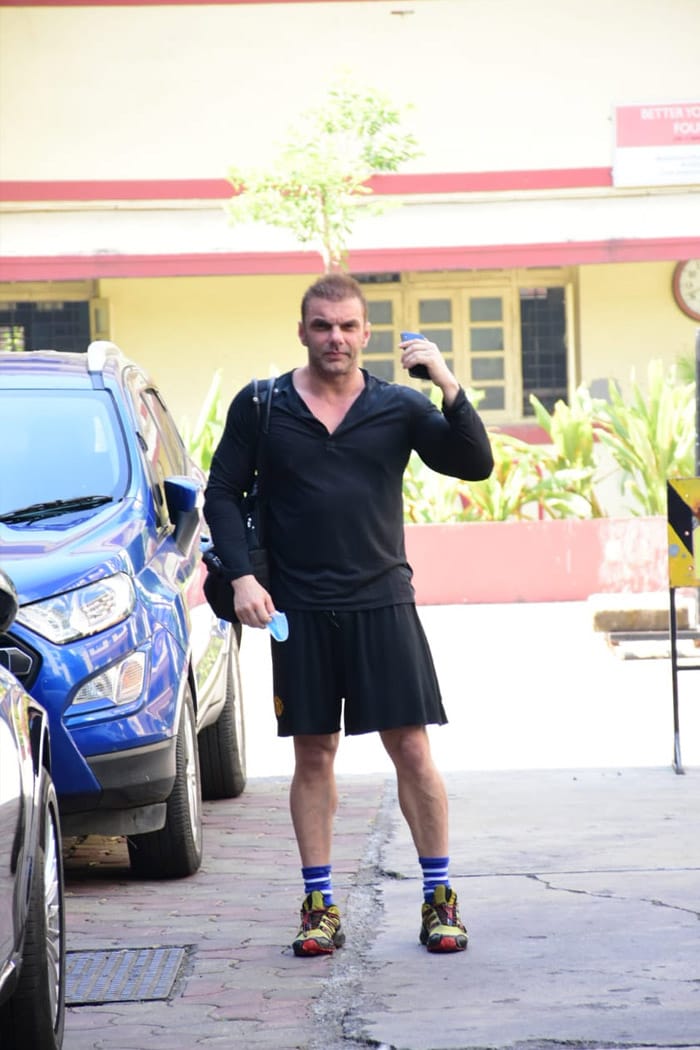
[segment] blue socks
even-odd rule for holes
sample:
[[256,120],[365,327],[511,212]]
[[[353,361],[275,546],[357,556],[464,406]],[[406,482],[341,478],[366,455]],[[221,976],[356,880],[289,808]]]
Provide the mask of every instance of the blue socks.
[[331,865],[323,865],[325,866],[302,867],[301,871],[304,883],[304,891],[307,896],[314,891],[319,891],[323,893],[324,903],[327,907],[333,904],[332,877],[332,870]]
[[[419,857],[423,875],[423,893],[425,901],[432,901],[434,890],[437,885],[444,885],[449,890],[450,884],[448,872],[449,866],[449,857]],[[306,895],[318,890],[323,894],[325,907],[333,904],[332,874],[332,865],[323,865],[319,866],[302,867],[301,871],[304,884],[304,891]]]
[[[437,885],[443,885],[449,890],[450,884],[448,872],[449,866],[449,857],[419,857],[423,875],[423,893],[425,901],[432,901],[434,890]],[[302,867],[301,871],[304,884],[304,891],[306,895],[316,891],[322,892],[324,899],[324,903],[327,907],[333,904],[332,873],[331,864],[318,866]]]
[[424,900],[428,902],[432,901],[434,889],[438,885],[445,885],[449,890],[450,884],[448,875],[449,861],[449,857],[419,857],[419,861],[423,872],[423,888]]

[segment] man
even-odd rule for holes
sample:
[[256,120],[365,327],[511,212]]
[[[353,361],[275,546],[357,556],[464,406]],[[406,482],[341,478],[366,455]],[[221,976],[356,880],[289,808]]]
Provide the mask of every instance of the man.
[[307,351],[307,363],[275,380],[269,433],[265,441],[262,483],[266,504],[266,541],[271,562],[271,594],[252,576],[238,506],[251,481],[255,458],[256,418],[250,384],[234,398],[213,460],[205,500],[205,513],[217,551],[232,580],[235,610],[242,624],[264,629],[277,609],[285,611],[289,624],[288,641],[271,643],[278,735],[294,737],[295,769],[290,788],[290,809],[301,861],[305,896],[294,951],[300,956],[330,953],[345,941],[339,911],[333,900],[331,853],[333,823],[337,802],[334,766],[343,712],[345,733],[378,732],[396,770],[400,806],[412,834],[424,875],[420,938],[429,951],[462,951],[468,942],[449,877],[447,798],[444,783],[432,760],[426,726],[447,722],[432,659],[418,616],[404,545],[402,494],[403,475],[412,449],[435,471],[469,480],[486,479],[494,465],[486,429],[433,342],[414,339],[401,343],[403,367],[423,364],[443,396],[442,413],[419,391],[377,379],[360,367],[360,356],[371,335],[361,286],[346,274],[322,276],[303,296],[298,334]]

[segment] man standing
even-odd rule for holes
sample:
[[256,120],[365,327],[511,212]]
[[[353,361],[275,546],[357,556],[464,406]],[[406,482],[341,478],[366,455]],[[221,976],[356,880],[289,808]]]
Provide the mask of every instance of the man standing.
[[217,551],[231,578],[236,612],[242,624],[264,629],[277,609],[287,613],[289,640],[271,643],[275,710],[279,735],[294,737],[295,769],[290,788],[290,810],[301,860],[304,889],[300,930],[292,945],[298,957],[331,952],[345,941],[339,911],[333,900],[331,857],[333,822],[337,804],[334,763],[343,718],[346,734],[378,732],[396,770],[399,802],[417,850],[424,879],[420,939],[430,952],[462,951],[468,942],[449,877],[447,797],[443,781],[432,759],[426,725],[447,722],[432,659],[418,616],[404,544],[402,478],[412,449],[435,471],[467,480],[485,479],[494,462],[486,429],[433,342],[412,339],[401,344],[403,367],[423,364],[443,396],[442,413],[420,391],[379,380],[360,367],[360,356],[371,335],[362,287],[345,273],[321,277],[303,296],[298,334],[307,351],[307,363],[275,380],[270,425],[264,448],[265,537],[271,564],[270,593],[252,576],[238,507],[251,482],[255,461],[256,417],[250,384],[234,398],[211,468],[204,510]]

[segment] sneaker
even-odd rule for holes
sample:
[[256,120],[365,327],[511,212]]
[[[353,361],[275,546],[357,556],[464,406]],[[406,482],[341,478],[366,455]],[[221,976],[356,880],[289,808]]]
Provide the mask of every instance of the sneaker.
[[340,912],[336,905],[325,906],[322,891],[312,891],[303,901],[301,911],[301,928],[292,945],[295,955],[299,957],[322,954],[329,954],[344,944],[345,935],[341,928]]
[[456,893],[451,889],[442,884],[435,887],[432,902],[424,902],[422,906],[422,924],[420,932],[420,942],[431,952],[452,952],[465,950],[468,942],[467,931],[460,918]]

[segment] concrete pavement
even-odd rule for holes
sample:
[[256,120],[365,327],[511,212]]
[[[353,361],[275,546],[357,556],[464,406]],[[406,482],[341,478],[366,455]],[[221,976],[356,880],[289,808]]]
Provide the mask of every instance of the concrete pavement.
[[289,744],[272,739],[263,636],[249,632],[242,647],[251,781],[239,800],[206,804],[205,862],[200,873],[188,880],[159,883],[132,882],[121,840],[86,840],[68,860],[68,950],[178,946],[185,949],[183,964],[166,999],[70,1006],[65,1050],[190,1050],[195,1047],[238,1047],[256,1050],[352,1050],[370,1046],[408,1050],[538,1050],[700,1046],[700,779],[695,674],[683,683],[682,719],[685,777],[671,771],[670,692],[667,661],[623,661],[592,633],[585,604],[563,605],[421,609],[438,665],[451,725],[434,733],[434,747],[445,772],[451,807],[452,873],[470,933],[470,949],[459,956],[431,957],[418,944],[420,879],[414,851],[396,801],[393,777],[371,739],[344,740],[339,758],[340,800],[334,858],[335,886],[349,941],[332,959],[296,960],[289,949],[300,899],[298,860],[287,811]]
[[582,771],[448,774],[453,823],[452,868],[471,936],[466,956],[453,959],[426,957],[418,945],[406,950],[406,917],[413,918],[418,883],[411,845],[402,824],[397,821],[383,854],[382,925],[369,957],[372,1000],[360,1013],[357,1033],[402,1050],[448,1050],[469,1047],[558,1047],[697,1046],[700,1042],[700,833],[698,777],[678,777],[666,770]]

